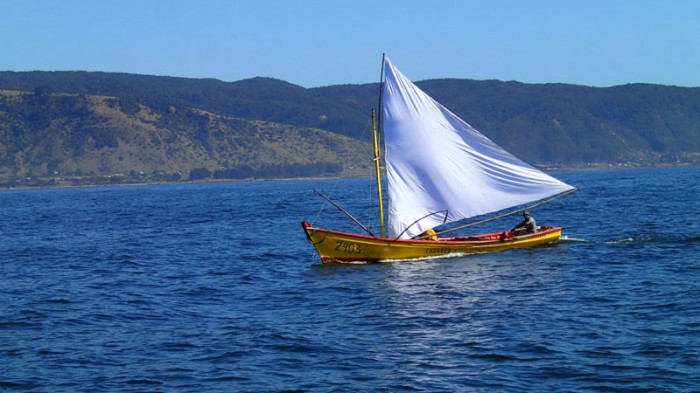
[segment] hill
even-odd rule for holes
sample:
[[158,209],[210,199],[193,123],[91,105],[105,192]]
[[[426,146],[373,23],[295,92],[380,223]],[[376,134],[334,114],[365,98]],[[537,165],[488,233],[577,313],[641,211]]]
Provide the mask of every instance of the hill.
[[370,144],[327,131],[260,120],[251,120],[223,115],[193,107],[174,105],[158,109],[118,97],[61,93],[29,93],[1,90],[0,98],[0,186],[24,186],[137,183],[144,182],[198,180],[207,178],[226,179],[276,178],[322,176],[347,176],[369,173],[364,158],[370,154]]
[[478,129],[488,131],[488,136],[502,146],[528,162],[541,165],[585,166],[602,164],[653,165],[668,163],[697,162],[700,149],[700,88],[687,88],[642,84],[632,84],[607,88],[598,88],[558,84],[529,85],[516,82],[441,80],[425,82],[422,87],[434,97]]
[[[0,185],[81,184],[186,180],[205,178],[266,178],[320,176],[346,176],[369,173],[369,112],[377,103],[378,84],[332,86],[308,89],[271,78],[256,78],[235,82],[128,74],[74,71],[70,72],[0,72]],[[444,79],[417,82],[422,89],[506,149],[530,163],[541,166],[567,166],[700,164],[700,89],[638,84],[602,88],[557,84],[526,84],[513,82]]]

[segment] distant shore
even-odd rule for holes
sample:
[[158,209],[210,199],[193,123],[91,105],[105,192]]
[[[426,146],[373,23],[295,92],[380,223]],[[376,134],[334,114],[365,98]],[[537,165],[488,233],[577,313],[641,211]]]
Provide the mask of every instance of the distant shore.
[[[27,178],[24,182],[20,181],[0,180],[0,190],[55,188],[67,188],[113,186],[140,186],[170,184],[189,184],[243,182],[276,181],[285,181],[319,179],[357,178],[372,177],[372,174],[353,173],[348,175],[282,178],[258,178],[236,179],[220,179],[208,178],[192,180],[169,181],[157,180],[129,181],[113,181],[113,176],[107,175],[100,177],[94,176],[90,179],[105,179],[101,181],[86,182],[83,178],[73,179],[69,177],[59,178]],[[599,170],[627,170],[655,168],[683,168],[700,167],[700,163],[662,163],[664,164],[646,165],[604,164],[578,165],[571,166],[559,165],[535,166],[545,171],[576,171]]]

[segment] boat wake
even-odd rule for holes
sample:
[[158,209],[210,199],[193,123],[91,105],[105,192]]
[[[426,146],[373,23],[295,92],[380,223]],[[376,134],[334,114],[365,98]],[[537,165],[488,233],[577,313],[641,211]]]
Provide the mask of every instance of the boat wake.
[[618,244],[633,243],[635,242],[634,238],[630,237],[626,237],[628,238],[623,238],[610,241],[606,241],[605,244],[615,245]]
[[571,237],[567,236],[561,236],[559,240],[560,243],[586,243],[589,241],[588,240],[580,238]]
[[440,260],[450,258],[456,258],[461,257],[478,254],[479,253],[455,252],[454,253],[450,253],[442,255],[431,256],[419,257],[415,258],[395,259],[389,259],[378,261],[382,263],[405,262],[420,262],[434,260]]
[[700,242],[700,234],[670,234],[659,233],[655,234],[638,234],[627,236],[617,239],[606,241],[605,244],[613,245],[628,244],[683,244]]
[[391,259],[387,259],[375,261],[354,261],[332,262],[327,262],[322,265],[328,265],[332,266],[337,265],[360,265],[378,263],[385,263],[408,262],[422,262],[435,260],[439,260],[451,258],[455,258],[478,254],[478,253],[456,252],[442,255],[419,257],[413,258]]

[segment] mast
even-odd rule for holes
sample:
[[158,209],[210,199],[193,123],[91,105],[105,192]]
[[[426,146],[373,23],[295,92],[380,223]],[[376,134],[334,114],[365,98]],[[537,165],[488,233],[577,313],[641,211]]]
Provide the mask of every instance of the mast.
[[379,213],[379,220],[381,232],[381,237],[385,237],[384,217],[382,195],[380,172],[379,147],[379,139],[375,119],[375,111],[376,110],[372,109],[371,118],[372,116],[373,145],[374,143],[374,161],[375,165],[377,186],[377,190]]
[[[376,174],[377,188],[378,204],[380,228],[381,232],[381,237],[385,237],[385,224],[383,206],[383,198],[382,193],[380,172],[379,139],[378,130],[381,126],[382,103],[385,60],[386,55],[383,52],[382,59],[382,64],[381,68],[378,101],[379,114],[378,117],[377,122],[375,122],[375,109],[372,110],[372,124],[373,132],[374,154],[374,158]],[[378,122],[380,126],[376,126]]]

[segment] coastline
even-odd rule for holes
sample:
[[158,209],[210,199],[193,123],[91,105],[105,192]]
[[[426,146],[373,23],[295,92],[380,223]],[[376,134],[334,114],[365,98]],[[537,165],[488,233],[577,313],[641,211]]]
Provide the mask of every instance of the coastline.
[[[9,184],[9,180],[0,179],[0,192],[4,191],[34,189],[59,188],[99,187],[122,186],[141,186],[175,184],[225,183],[234,182],[288,181],[318,179],[331,179],[372,177],[371,173],[358,173],[357,171],[338,176],[323,176],[276,178],[217,179],[211,178],[175,181],[153,180],[116,182],[110,180],[115,179],[114,175],[94,176],[90,179],[101,179],[105,181],[83,182],[83,178],[73,179],[68,177],[58,178],[54,177],[41,178],[35,177],[27,180],[27,183],[21,183]],[[576,165],[532,165],[547,172],[566,171],[594,171],[648,169],[653,168],[685,168],[700,167],[700,163],[667,163],[643,165],[621,164],[598,164]],[[33,185],[29,181],[35,182]]]

